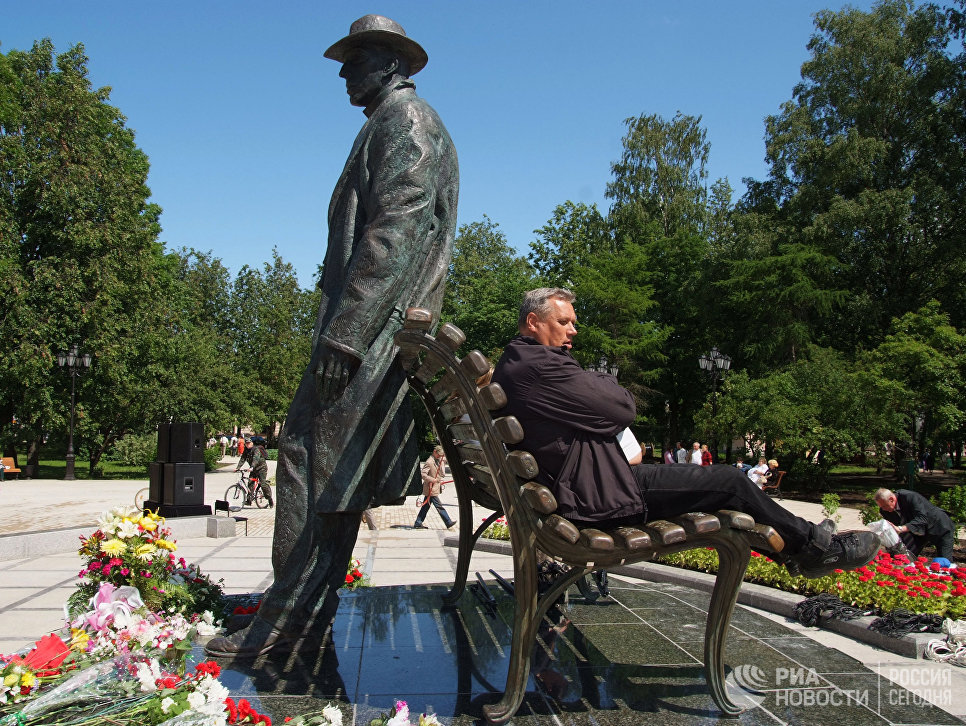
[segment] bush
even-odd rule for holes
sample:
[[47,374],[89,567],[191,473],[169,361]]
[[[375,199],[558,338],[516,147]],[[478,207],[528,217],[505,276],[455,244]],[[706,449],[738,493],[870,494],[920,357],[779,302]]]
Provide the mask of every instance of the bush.
[[966,486],[958,485],[950,489],[944,491],[936,497],[933,498],[933,503],[948,512],[951,518],[958,526],[962,526],[966,521]]
[[145,435],[136,435],[132,434],[122,438],[113,445],[113,458],[125,465],[147,468],[148,464],[156,460],[157,448],[157,436],[153,434]]
[[278,460],[278,449],[266,449],[266,459],[276,461]]
[[859,510],[862,523],[866,525],[883,518],[874,498],[876,496],[874,491],[866,492],[866,498],[867,502]]
[[837,523],[841,521],[841,515],[836,513],[840,507],[840,499],[839,495],[832,493],[828,493],[823,495],[821,499],[822,503],[823,513],[826,517]]
[[210,472],[216,470],[220,460],[221,452],[220,445],[218,446],[210,447],[205,449],[204,454],[205,471]]

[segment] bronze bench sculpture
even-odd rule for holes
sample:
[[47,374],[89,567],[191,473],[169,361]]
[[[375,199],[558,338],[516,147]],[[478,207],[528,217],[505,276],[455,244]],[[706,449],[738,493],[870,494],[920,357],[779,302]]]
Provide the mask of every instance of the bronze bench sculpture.
[[[633,527],[620,527],[607,531],[591,528],[580,529],[556,513],[557,503],[550,489],[534,481],[538,467],[531,453],[505,448],[522,440],[522,427],[514,416],[492,417],[507,404],[503,389],[493,382],[477,390],[475,380],[490,370],[490,360],[475,350],[461,358],[456,355],[466,336],[455,326],[445,323],[432,335],[433,318],[427,309],[407,309],[403,328],[394,337],[410,384],[427,409],[451,467],[459,503],[459,548],[454,586],[444,599],[449,604],[457,602],[465,589],[473,549],[484,530],[498,517],[505,514],[510,533],[514,570],[515,607],[509,668],[504,694],[498,703],[483,706],[489,723],[504,723],[512,717],[524,699],[536,629],[548,609],[572,584],[594,570],[653,559],[657,556],[698,548],[714,548],[719,556],[719,570],[709,604],[704,649],[705,674],[714,701],[728,717],[744,710],[730,699],[725,686],[723,655],[728,626],[752,549],[779,553],[785,544],[772,527],[755,523],[749,515],[734,511],[684,514],[669,521],[660,520]],[[570,567],[543,595],[538,595],[538,551]],[[472,520],[472,502],[495,512],[474,530]]]

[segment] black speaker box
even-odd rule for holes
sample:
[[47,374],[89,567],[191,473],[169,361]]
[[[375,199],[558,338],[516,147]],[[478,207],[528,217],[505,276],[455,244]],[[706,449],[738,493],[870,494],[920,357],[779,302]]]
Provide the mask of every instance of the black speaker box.
[[160,503],[164,501],[164,471],[162,462],[151,462],[149,465],[149,494],[148,499],[153,502]]
[[204,426],[200,423],[195,422],[191,423],[170,423],[169,449],[167,462],[178,463],[204,463],[204,453],[206,446],[204,434]]
[[167,463],[163,465],[164,471],[164,492],[161,500],[165,506],[181,506],[204,505],[204,463]]
[[158,426],[157,462],[165,463],[171,461],[170,456],[170,444],[171,424],[163,423]]

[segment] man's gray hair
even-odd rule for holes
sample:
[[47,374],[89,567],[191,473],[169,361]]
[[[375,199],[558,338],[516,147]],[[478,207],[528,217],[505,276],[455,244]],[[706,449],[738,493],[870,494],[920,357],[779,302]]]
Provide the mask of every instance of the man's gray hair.
[[545,318],[552,310],[551,300],[558,299],[571,304],[577,299],[572,291],[562,288],[548,288],[544,287],[528,291],[524,295],[518,320],[518,328],[523,329],[526,323],[527,316],[531,313],[536,313],[538,317]]
[[880,488],[875,492],[874,499],[876,501],[881,501],[883,502],[893,496],[893,492],[887,488]]

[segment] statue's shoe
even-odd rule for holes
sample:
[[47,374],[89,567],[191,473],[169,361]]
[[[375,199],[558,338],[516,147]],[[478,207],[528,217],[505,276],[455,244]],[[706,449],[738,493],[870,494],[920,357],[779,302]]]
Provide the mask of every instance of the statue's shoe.
[[263,619],[256,617],[249,626],[228,636],[218,636],[208,641],[205,646],[206,653],[211,656],[235,658],[256,657],[267,653],[280,644],[292,643],[298,638],[279,630]]

